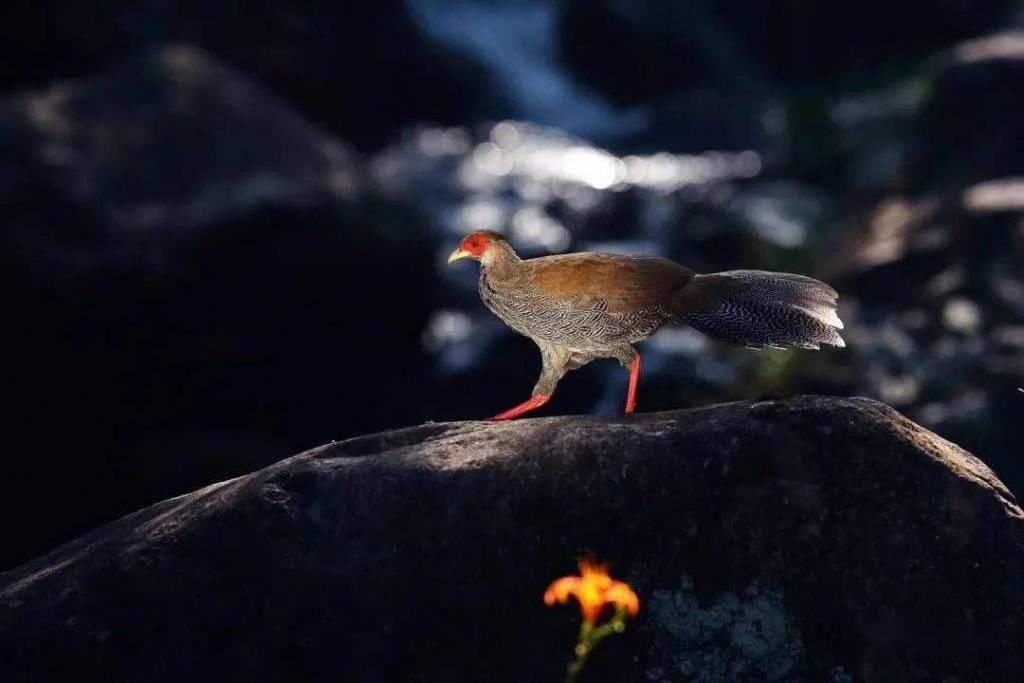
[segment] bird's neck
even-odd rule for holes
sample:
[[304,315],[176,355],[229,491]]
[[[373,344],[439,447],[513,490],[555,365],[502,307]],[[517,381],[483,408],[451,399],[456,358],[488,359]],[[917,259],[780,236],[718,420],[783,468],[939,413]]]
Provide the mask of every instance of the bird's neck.
[[511,246],[500,242],[495,244],[490,248],[481,260],[481,275],[487,279],[500,281],[513,279],[517,276],[519,267],[522,262]]

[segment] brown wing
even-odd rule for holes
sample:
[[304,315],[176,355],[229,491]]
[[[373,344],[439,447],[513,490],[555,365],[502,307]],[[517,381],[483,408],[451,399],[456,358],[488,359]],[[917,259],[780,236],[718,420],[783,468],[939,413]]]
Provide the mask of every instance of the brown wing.
[[582,306],[589,306],[599,301],[606,301],[610,313],[626,313],[656,305],[666,305],[671,294],[693,279],[694,272],[667,259],[652,257],[638,257],[593,253],[578,253],[538,258],[526,261],[533,271],[535,283],[542,292],[556,300],[567,300]]

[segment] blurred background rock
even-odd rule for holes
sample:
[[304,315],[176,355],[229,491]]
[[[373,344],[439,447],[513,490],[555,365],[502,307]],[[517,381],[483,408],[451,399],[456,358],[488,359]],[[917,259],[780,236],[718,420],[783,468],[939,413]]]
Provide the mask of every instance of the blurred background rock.
[[[0,243],[5,405],[0,570],[142,505],[245,472],[322,442],[422,421],[483,418],[526,397],[535,379],[536,350],[488,315],[476,297],[476,268],[444,268],[444,256],[471,227],[503,230],[529,256],[584,249],[660,254],[705,271],[747,267],[793,270],[825,279],[839,288],[849,347],[842,351],[757,353],[714,345],[686,328],[665,332],[646,346],[640,410],[649,411],[769,394],[805,392],[860,394],[879,399],[983,457],[1013,490],[1024,487],[1024,254],[1024,6],[1017,0],[829,3],[686,0],[388,0],[381,2],[14,2],[0,8]],[[627,376],[609,362],[575,372],[547,412],[618,413]]]

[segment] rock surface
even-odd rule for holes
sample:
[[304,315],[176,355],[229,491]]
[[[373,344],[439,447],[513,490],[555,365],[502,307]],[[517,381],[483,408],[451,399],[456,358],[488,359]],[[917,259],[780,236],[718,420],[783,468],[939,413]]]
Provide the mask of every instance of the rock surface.
[[545,609],[539,598],[550,579],[573,571],[576,557],[588,551],[611,563],[613,574],[630,582],[643,600],[640,618],[595,654],[583,676],[586,681],[986,681],[1019,681],[1024,675],[1024,517],[1013,496],[979,459],[870,400],[803,397],[607,419],[566,417],[506,422],[433,424],[332,443],[252,474],[151,506],[0,577],[0,663],[6,681],[70,680],[559,681],[578,623],[574,609]]

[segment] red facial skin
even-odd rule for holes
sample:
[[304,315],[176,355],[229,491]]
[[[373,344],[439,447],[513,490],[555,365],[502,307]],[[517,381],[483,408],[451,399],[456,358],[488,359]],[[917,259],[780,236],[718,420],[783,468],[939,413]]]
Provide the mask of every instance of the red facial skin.
[[492,241],[487,236],[478,234],[472,234],[463,239],[459,246],[459,249],[468,253],[475,258],[480,258],[490,245]]

